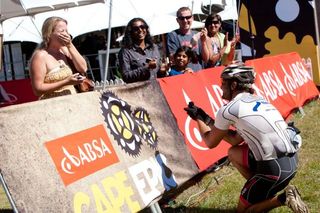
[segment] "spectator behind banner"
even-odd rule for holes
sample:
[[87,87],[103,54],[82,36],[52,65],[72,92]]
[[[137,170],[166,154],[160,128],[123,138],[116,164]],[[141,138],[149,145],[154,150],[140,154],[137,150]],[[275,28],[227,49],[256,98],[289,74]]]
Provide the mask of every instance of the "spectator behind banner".
[[169,76],[177,75],[187,73],[193,73],[193,70],[187,65],[191,62],[197,61],[197,56],[196,54],[190,47],[186,46],[182,46],[177,49],[174,55],[173,64],[169,72]]
[[222,22],[221,17],[217,14],[210,14],[206,19],[205,23],[205,27],[201,30],[200,34],[201,46],[201,54],[205,69],[206,68],[213,67],[222,65],[226,66],[231,63],[234,59],[235,51],[235,46],[239,39],[237,35],[230,41],[228,41],[228,31],[225,36],[221,31],[223,29],[221,28]]
[[193,21],[193,17],[192,12],[189,7],[180,7],[176,13],[177,18],[176,19],[179,25],[179,29],[173,31],[167,34],[167,49],[168,53],[171,63],[173,63],[173,56],[176,51],[179,47],[185,46],[189,46],[190,47],[195,51],[198,56],[198,61],[194,63],[189,63],[188,67],[190,67],[193,71],[197,71],[202,69],[203,68],[201,64],[202,64],[200,54],[200,47],[198,41],[191,42],[193,37],[197,32],[190,29]]
[[34,52],[30,62],[30,73],[32,86],[34,93],[42,99],[71,94],[75,94],[76,92],[74,85],[82,83],[85,77],[77,73],[74,75],[67,60],[72,61],[78,72],[85,74],[87,67],[86,61],[80,54],[73,44],[67,29],[67,22],[65,19],[58,17],[50,17],[45,20],[42,27],[42,38],[43,40],[39,47]]
[[134,18],[126,25],[124,36],[122,42],[122,46],[119,53],[119,60],[122,78],[127,83],[149,80],[150,79],[154,79],[158,77],[162,77],[166,75],[166,65],[162,63],[162,61],[157,45],[154,44],[151,36],[149,31],[149,27],[145,21],[141,18]]

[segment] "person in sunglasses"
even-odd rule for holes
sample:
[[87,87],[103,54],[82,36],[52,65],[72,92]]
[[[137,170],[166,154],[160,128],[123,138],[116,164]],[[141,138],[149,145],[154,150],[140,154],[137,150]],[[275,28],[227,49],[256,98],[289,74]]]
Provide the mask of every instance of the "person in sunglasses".
[[152,79],[159,77],[164,77],[166,74],[167,66],[161,62],[160,53],[156,44],[154,44],[151,36],[149,31],[149,27],[143,18],[134,18],[126,25],[124,36],[122,42],[122,46],[119,53],[119,61],[121,73],[123,79],[125,83],[130,83]]
[[177,10],[176,14],[177,18],[176,19],[179,25],[179,29],[173,31],[167,34],[167,53],[170,59],[171,63],[175,63],[173,62],[174,57],[173,57],[178,48],[182,47],[183,46],[187,46],[191,47],[193,51],[195,51],[198,56],[198,61],[194,63],[189,63],[188,67],[195,71],[201,70],[203,68],[202,65],[200,54],[200,48],[198,44],[198,42],[192,42],[192,40],[193,36],[197,34],[197,31],[195,31],[191,30],[191,26],[193,21],[193,17],[191,9],[187,7],[182,7]]
[[221,17],[217,14],[211,14],[206,18],[205,23],[205,27],[201,30],[200,34],[201,46],[201,54],[205,69],[206,68],[213,67],[223,65],[225,66],[229,64],[234,60],[235,50],[235,46],[238,41],[240,37],[236,36],[230,41],[228,41],[228,31],[225,35],[221,32],[222,28],[221,29],[222,22]]

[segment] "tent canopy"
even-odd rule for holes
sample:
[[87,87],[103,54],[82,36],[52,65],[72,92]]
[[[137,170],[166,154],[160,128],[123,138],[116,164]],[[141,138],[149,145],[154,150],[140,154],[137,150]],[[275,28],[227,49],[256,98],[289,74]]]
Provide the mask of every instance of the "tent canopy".
[[99,2],[104,2],[104,0],[1,0],[0,3],[0,23],[7,19],[20,16],[30,15],[34,15],[43,12],[56,10],[79,6],[96,3]]
[[[7,19],[2,22],[2,29],[4,36],[4,41],[31,41],[37,43],[41,42],[41,29],[43,21],[48,17],[53,16],[59,16],[65,18],[68,22],[68,28],[70,33],[73,37],[90,32],[109,28],[109,22],[110,0],[105,1],[101,0],[90,1],[91,2],[103,2],[78,7],[74,7],[73,1],[69,1],[69,3],[64,3],[68,8],[52,11],[51,6],[43,6],[50,5],[56,9],[62,6],[64,2],[69,0],[43,0],[39,1],[29,0],[20,0],[27,4],[30,9],[26,9],[25,16]],[[135,17],[143,17],[150,26],[151,35],[163,34],[178,28],[175,16],[178,8],[185,6],[192,8],[195,14],[203,13],[201,9],[204,5],[209,4],[209,0],[198,1],[188,0],[114,0],[112,3],[112,13],[110,27],[126,26],[129,20]],[[237,13],[235,0],[210,0],[211,3],[219,4],[226,8],[220,14],[223,20],[228,19],[237,19]],[[1,0],[1,9],[3,11],[2,5],[15,2],[17,0]],[[202,28],[203,23],[194,21],[193,28]],[[1,21],[6,17],[13,16],[13,13],[5,12],[2,17]],[[89,1],[77,1],[78,5],[83,5]],[[38,14],[34,11],[38,11],[42,7],[42,12]],[[24,13],[16,10],[16,15]],[[31,16],[27,14],[35,14]]]

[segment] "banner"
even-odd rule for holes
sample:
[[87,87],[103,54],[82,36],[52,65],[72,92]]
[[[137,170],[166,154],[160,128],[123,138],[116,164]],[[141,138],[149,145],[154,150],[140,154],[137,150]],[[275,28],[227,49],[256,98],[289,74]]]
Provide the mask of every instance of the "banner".
[[[202,139],[196,123],[187,114],[183,109],[191,100],[214,118],[220,107],[226,103],[222,98],[220,74],[224,67],[216,67],[189,74],[175,76],[149,81],[118,86],[111,86],[100,92],[95,91],[4,107],[0,109],[0,171],[16,208],[22,212],[136,212],[155,202],[165,194],[174,193],[177,188],[191,178],[226,156],[230,145],[223,141],[216,148],[208,149]],[[288,116],[292,110],[302,106],[309,99],[318,97],[319,93],[300,57],[296,52],[249,61],[245,63],[255,67],[256,73],[255,91],[276,106],[284,117]],[[6,91],[4,99],[10,98],[11,90],[5,85],[0,91]]]
[[183,141],[183,137],[180,132],[156,81],[152,81],[111,88],[102,93],[96,92],[90,92],[60,97],[13,106],[5,107],[0,110],[0,164],[1,172],[12,197],[19,212],[136,212],[161,198],[163,193],[172,191],[199,172],[199,171]]
[[38,100],[38,97],[35,96],[32,90],[30,79],[23,79],[19,80],[13,80],[0,82],[0,107],[3,107],[11,105],[24,103]]
[[159,79],[160,86],[177,121],[179,128],[183,133],[187,145],[200,170],[204,170],[225,156],[230,146],[228,143],[224,142],[220,143],[215,149],[209,149],[201,137],[196,122],[191,119],[183,109],[188,105],[189,101],[193,101],[198,106],[205,110],[210,116],[214,118],[219,108],[225,103],[221,98],[222,92],[220,88],[220,74],[224,67],[217,67],[186,75],[180,75]]
[[[230,146],[225,142],[223,142],[213,149],[208,149],[201,137],[196,124],[186,113],[183,108],[186,107],[189,101],[193,101],[196,105],[204,109],[210,116],[214,118],[219,108],[226,103],[221,99],[222,91],[220,88],[220,74],[224,67],[217,67],[186,75],[181,75],[164,78],[158,80],[165,96],[181,130],[184,135],[186,143],[200,170],[206,169],[223,157],[227,155],[227,151]],[[319,93],[310,75],[304,66],[300,56],[296,53],[285,54],[247,61],[246,64],[254,67],[256,72],[256,80],[254,86],[256,93],[272,103],[280,112],[285,119],[294,109],[303,106],[306,100],[319,96]]]
[[263,97],[275,106],[285,118],[295,109],[304,105],[307,100],[319,96],[319,92],[312,79],[309,73],[306,69],[300,57],[296,52],[290,53],[258,59],[246,61],[246,64],[254,67],[257,73],[256,81],[255,82],[257,95],[258,94]]

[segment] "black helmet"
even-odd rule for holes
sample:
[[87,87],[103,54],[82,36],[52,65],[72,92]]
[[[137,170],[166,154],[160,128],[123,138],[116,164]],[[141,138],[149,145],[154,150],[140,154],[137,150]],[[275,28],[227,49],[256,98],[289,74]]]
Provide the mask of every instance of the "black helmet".
[[244,84],[253,84],[255,79],[255,72],[253,68],[254,67],[245,66],[242,64],[231,64],[225,68],[221,74],[221,78],[225,80],[235,79]]

